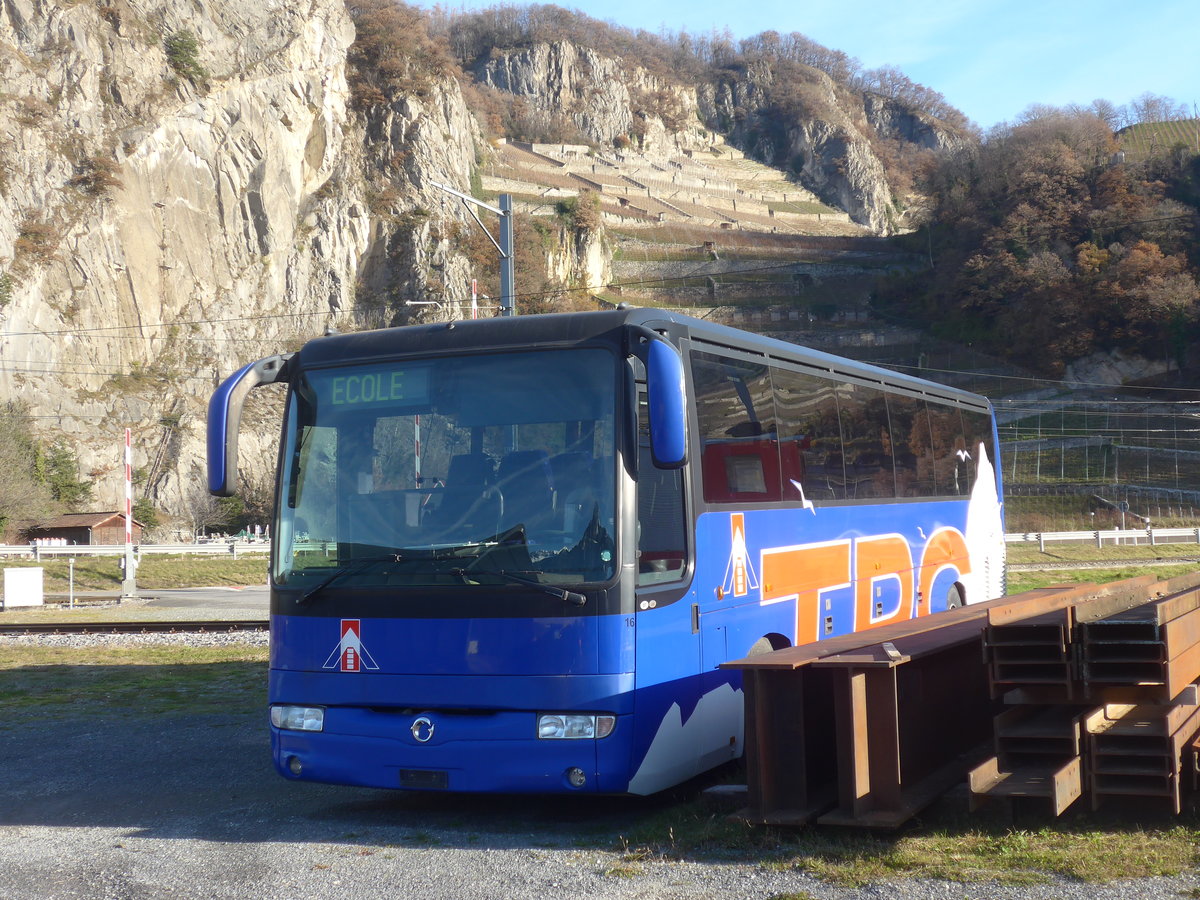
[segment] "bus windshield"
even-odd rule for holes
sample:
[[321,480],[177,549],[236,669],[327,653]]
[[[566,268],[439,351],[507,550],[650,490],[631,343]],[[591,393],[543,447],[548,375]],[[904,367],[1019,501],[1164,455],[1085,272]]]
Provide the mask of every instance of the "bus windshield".
[[312,593],[335,581],[339,588],[417,585],[554,585],[605,582],[614,578],[615,454],[614,422],[617,372],[613,353],[587,348],[447,357],[306,370],[298,378],[289,396],[276,528],[275,582]]

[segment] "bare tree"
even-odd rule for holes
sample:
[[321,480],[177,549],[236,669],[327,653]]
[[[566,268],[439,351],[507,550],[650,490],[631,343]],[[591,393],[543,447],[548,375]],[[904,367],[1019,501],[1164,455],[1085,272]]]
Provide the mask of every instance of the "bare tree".
[[1175,120],[1188,118],[1188,111],[1185,105],[1168,97],[1147,92],[1131,101],[1129,105],[1130,117],[1133,123],[1140,124]]
[[224,511],[218,499],[209,493],[205,485],[199,481],[192,481],[182,494],[181,512],[194,541],[208,528],[224,521]]
[[1116,105],[1106,99],[1098,98],[1091,103],[1090,107],[1090,111],[1105,123],[1111,130],[1115,131],[1120,127],[1121,115],[1120,111]]

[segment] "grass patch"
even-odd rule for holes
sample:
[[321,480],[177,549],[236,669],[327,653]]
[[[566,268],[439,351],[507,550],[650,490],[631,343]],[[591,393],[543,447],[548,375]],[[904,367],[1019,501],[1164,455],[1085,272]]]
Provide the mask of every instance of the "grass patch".
[[136,710],[140,715],[182,711],[221,712],[265,704],[267,648],[246,643],[211,647],[167,645],[152,646],[62,647],[8,645],[0,657],[0,709],[6,710],[6,718],[17,711],[57,714],[109,716],[113,710]]
[[1015,885],[1042,883],[1056,877],[1084,883],[1106,883],[1121,879],[1177,875],[1197,864],[1196,828],[1182,826],[1148,831],[1136,827],[1083,825],[1072,827],[1045,827],[1033,830],[1005,828],[930,829],[892,839],[858,834],[848,836],[822,830],[799,838],[800,847],[785,855],[773,866],[803,870],[834,884],[856,887],[903,878],[939,879],[964,883],[991,882]]
[[645,873],[644,870],[636,864],[625,861],[621,861],[607,866],[601,870],[600,874],[606,877],[623,878],[635,878]]
[[770,871],[802,870],[828,883],[846,887],[860,887],[906,879],[938,879],[962,883],[1038,884],[1058,877],[1081,883],[1108,883],[1116,880],[1178,875],[1200,863],[1199,834],[1195,821],[1172,819],[1170,826],[1146,826],[1119,816],[1082,815],[1075,820],[1028,828],[1012,828],[983,813],[968,817],[960,800],[937,803],[916,826],[898,834],[834,828],[779,829],[755,827],[732,820],[706,797],[649,815],[619,842],[624,864],[635,864],[647,858],[686,858],[754,860]]
[[1036,542],[1011,543],[1007,545],[1007,558],[1009,563],[1020,564],[1067,564],[1073,562],[1090,562],[1144,560],[1150,565],[1181,559],[1194,559],[1200,557],[1200,544],[1193,543],[1147,544],[1127,544],[1115,545],[1107,541],[1101,548],[1088,541],[1065,541],[1061,542],[1048,542],[1043,553]]
[[1142,161],[1156,156],[1163,157],[1179,151],[1185,159],[1194,154],[1200,141],[1200,119],[1194,118],[1135,124],[1122,129],[1117,136],[1118,142],[1124,151],[1129,162]]
[[791,201],[773,200],[766,203],[769,209],[777,213],[791,213],[811,215],[816,214],[844,214],[843,211],[834,209],[818,202],[810,201]]
[[[240,557],[183,555],[175,556],[146,554],[137,569],[136,580],[139,589],[165,589],[230,585],[240,586],[267,583],[267,554]],[[122,588],[122,579],[118,557],[79,556],[74,560],[75,591],[116,591]],[[67,558],[56,556],[39,560],[4,560],[4,567],[40,567],[44,569],[44,589],[51,593],[66,593],[69,588],[69,562]]]
[[1159,578],[1168,578],[1186,574],[1200,567],[1193,559],[1200,556],[1200,545],[1188,543],[1154,545],[1106,545],[1101,548],[1086,542],[1048,543],[1046,552],[1041,552],[1036,543],[1008,544],[1007,561],[1012,564],[1060,566],[1076,563],[1094,563],[1113,560],[1113,567],[1093,568],[1008,571],[1007,586],[1009,594],[1061,584],[1102,583],[1152,574]]
[[1152,574],[1161,579],[1174,577],[1196,571],[1197,564],[1188,564],[1132,566],[1113,568],[1094,568],[1043,572],[1035,571],[1023,571],[1009,572],[1007,578],[1007,594],[1014,594],[1036,589],[1059,585],[1068,585],[1092,583],[1100,584]]

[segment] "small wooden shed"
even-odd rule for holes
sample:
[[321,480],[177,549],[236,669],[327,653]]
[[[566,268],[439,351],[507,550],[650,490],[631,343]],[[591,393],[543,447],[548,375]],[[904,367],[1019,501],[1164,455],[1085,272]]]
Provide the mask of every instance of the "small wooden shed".
[[[25,535],[29,541],[45,538],[59,538],[69,545],[106,545],[123,544],[125,540],[125,516],[124,512],[69,513],[61,515],[55,519],[29,528]],[[143,524],[132,519],[132,541],[140,544]]]

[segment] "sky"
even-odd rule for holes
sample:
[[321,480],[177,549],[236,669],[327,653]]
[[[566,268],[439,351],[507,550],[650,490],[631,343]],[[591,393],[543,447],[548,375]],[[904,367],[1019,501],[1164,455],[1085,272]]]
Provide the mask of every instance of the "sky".
[[[938,92],[984,130],[1002,122],[1014,122],[1029,105],[1087,105],[1100,97],[1120,106],[1147,92],[1172,99],[1189,107],[1200,106],[1200,4],[1193,0],[970,0],[722,0],[560,0],[555,4],[613,24],[654,33],[686,31],[696,35],[729,30],[736,40],[766,31],[799,32],[825,46],[858,59],[867,70],[890,64],[915,81]],[[499,5],[493,0],[450,0],[440,5],[454,11]]]

